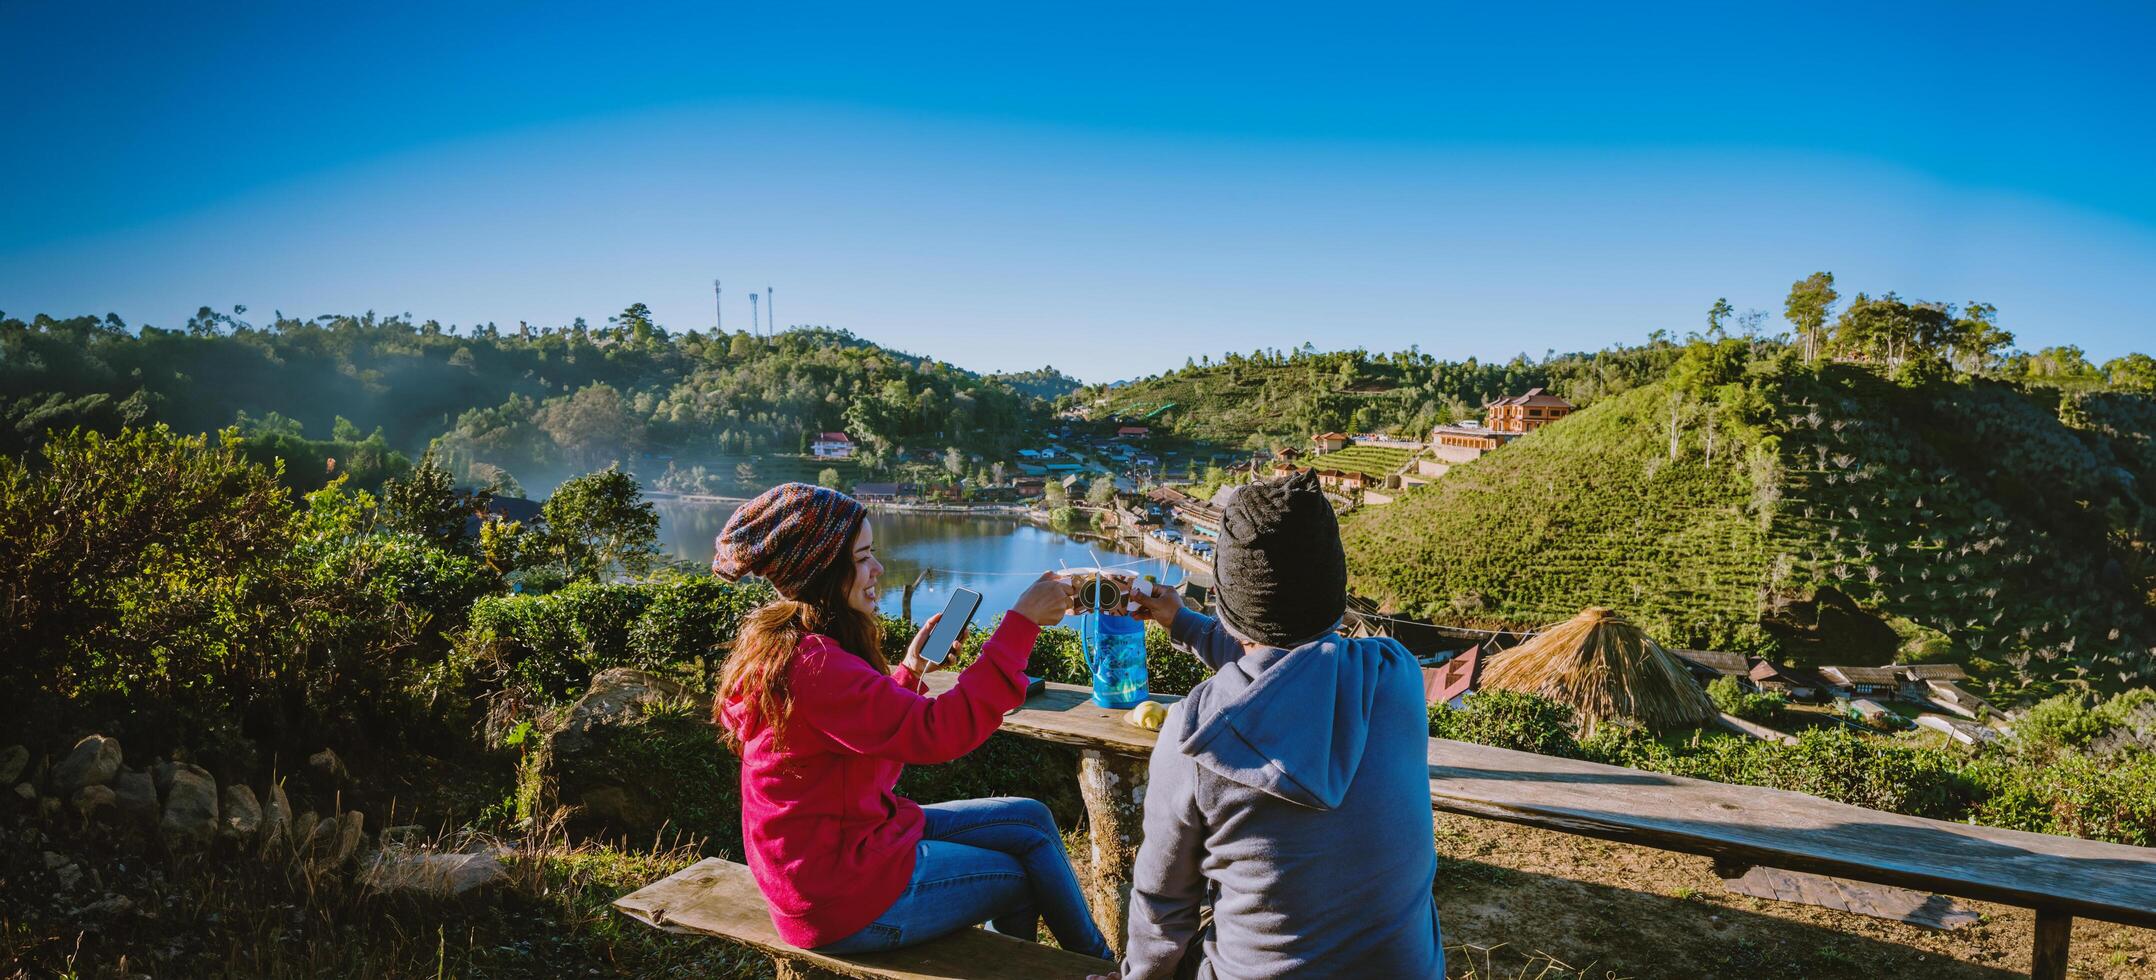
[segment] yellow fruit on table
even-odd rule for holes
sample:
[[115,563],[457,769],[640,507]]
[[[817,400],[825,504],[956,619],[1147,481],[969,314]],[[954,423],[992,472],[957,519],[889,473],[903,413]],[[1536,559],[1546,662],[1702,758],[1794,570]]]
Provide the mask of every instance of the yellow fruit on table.
[[1125,723],[1152,731],[1160,731],[1167,715],[1166,709],[1162,704],[1148,700],[1135,705],[1125,716]]

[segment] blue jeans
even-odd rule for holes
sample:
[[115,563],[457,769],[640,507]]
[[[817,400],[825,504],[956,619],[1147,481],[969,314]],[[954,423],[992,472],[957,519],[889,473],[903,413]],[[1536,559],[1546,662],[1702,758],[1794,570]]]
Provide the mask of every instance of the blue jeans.
[[996,932],[1033,942],[1043,916],[1056,941],[1067,950],[1107,959],[1115,958],[1095,925],[1065,853],[1060,835],[1046,806],[1028,798],[988,798],[923,806],[926,822],[911,882],[895,903],[876,920],[851,936],[815,949],[833,955],[883,951],[918,943],[987,921]]

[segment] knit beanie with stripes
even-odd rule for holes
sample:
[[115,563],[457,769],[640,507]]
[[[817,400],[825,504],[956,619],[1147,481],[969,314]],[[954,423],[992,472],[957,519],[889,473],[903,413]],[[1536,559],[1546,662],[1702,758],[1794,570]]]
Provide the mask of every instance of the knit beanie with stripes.
[[748,574],[766,579],[785,597],[798,599],[810,580],[846,552],[866,508],[856,500],[835,490],[796,482],[776,486],[735,510],[717,537],[712,572],[732,582]]

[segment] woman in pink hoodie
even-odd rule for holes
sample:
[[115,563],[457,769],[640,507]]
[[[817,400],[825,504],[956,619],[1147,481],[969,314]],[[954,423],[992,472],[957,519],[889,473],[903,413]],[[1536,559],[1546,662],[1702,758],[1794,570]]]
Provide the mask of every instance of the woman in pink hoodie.
[[741,756],[741,793],[747,862],[769,903],[776,931],[796,946],[837,954],[895,949],[987,921],[997,931],[1032,941],[1043,918],[1062,947],[1105,958],[1113,955],[1093,923],[1047,807],[1024,798],[976,800],[921,806],[892,792],[904,764],[947,763],[981,745],[1025,695],[1024,668],[1040,628],[1058,622],[1070,604],[1069,586],[1046,574],[1020,598],[951,691],[930,697],[922,678],[938,667],[920,656],[934,619],[916,636],[901,665],[889,667],[880,651],[874,530],[861,504],[838,492],[795,482],[772,489],[734,513],[719,536],[713,571],[732,580],[750,574],[769,580],[783,597],[750,613],[723,673],[713,712],[726,740]]

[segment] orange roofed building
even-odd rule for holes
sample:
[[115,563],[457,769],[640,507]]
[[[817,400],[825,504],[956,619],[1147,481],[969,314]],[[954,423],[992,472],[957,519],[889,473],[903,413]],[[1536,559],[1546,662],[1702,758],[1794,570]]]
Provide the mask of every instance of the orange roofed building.
[[1525,434],[1569,414],[1575,409],[1571,403],[1557,396],[1546,393],[1545,389],[1536,387],[1521,395],[1513,396],[1493,402],[1487,407],[1485,426],[1494,431]]

